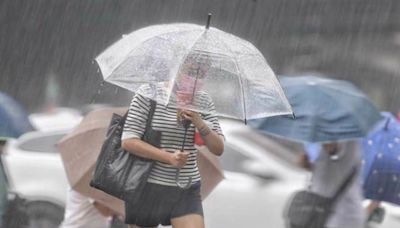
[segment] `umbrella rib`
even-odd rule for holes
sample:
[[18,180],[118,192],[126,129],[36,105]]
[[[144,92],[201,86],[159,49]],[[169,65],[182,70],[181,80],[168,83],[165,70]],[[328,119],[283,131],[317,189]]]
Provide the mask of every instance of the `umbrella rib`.
[[243,88],[242,73],[240,70],[239,65],[235,56],[233,52],[225,42],[221,39],[221,42],[225,47],[231,54],[231,56],[233,60],[236,70],[237,71],[240,85],[242,94],[243,108],[243,115],[245,123],[247,122],[247,115],[245,95],[244,88]]
[[[177,73],[180,72],[181,68],[183,64],[182,65],[182,60],[184,61],[192,50],[192,49],[199,40],[207,31],[205,28],[193,42],[190,46],[190,48],[188,48],[188,50],[183,57],[179,62],[181,62],[181,63],[178,68],[174,75],[176,76],[174,78],[173,76],[173,80],[172,85],[176,84],[175,83]],[[193,88],[193,93],[195,92],[195,88]],[[171,94],[170,92],[168,96],[172,95]],[[169,98],[169,96],[167,100],[171,99]]]
[[[342,108],[343,108],[350,111],[351,114],[351,110],[355,109],[354,108],[350,106],[345,102],[341,102],[340,100],[336,100],[338,104],[342,106]],[[365,129],[365,127],[359,119],[354,117],[355,116],[352,116],[355,121],[356,122],[357,122],[360,129],[364,132],[365,132],[369,129]],[[328,93],[325,93],[326,96],[331,97],[332,97],[332,95]],[[355,97],[362,99],[366,99],[357,95]],[[335,89],[333,89],[337,91],[339,90]],[[348,93],[351,94],[353,93]],[[347,90],[346,92],[348,92]]]

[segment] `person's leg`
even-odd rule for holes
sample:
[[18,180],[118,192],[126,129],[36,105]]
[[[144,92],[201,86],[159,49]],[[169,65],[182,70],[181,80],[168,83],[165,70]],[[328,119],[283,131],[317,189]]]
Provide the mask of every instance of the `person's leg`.
[[173,228],[203,228],[205,227],[204,222],[204,217],[198,214],[189,214],[179,217],[173,218],[171,219],[171,223]]

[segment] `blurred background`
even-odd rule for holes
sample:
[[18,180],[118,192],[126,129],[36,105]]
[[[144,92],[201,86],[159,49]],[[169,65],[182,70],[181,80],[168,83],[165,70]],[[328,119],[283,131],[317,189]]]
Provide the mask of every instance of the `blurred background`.
[[[306,72],[313,72],[329,77],[351,81],[368,95],[378,108],[397,114],[400,110],[400,2],[395,0],[222,0],[215,1],[209,0],[112,0],[38,0],[34,1],[12,0],[1,0],[0,5],[0,91],[13,98],[26,112],[34,131],[8,140],[6,148],[8,152],[4,158],[9,185],[29,201],[28,208],[32,220],[31,227],[57,227],[62,218],[65,205],[67,182],[60,157],[54,144],[77,125],[87,112],[98,107],[127,105],[132,97],[131,93],[115,86],[102,82],[102,77],[93,58],[125,34],[148,25],[177,22],[205,24],[208,12],[213,14],[211,25],[252,42],[263,54],[277,75],[294,75]],[[236,121],[222,120],[222,126],[227,138],[226,152],[220,161],[227,177],[204,203],[207,227],[215,228],[224,227],[283,227],[282,212],[286,200],[294,190],[304,187],[309,175],[293,165],[300,146],[256,131]],[[389,206],[388,215],[381,226],[389,228],[400,225],[400,214],[397,208]]]
[[[74,1],[60,0],[56,1],[46,0],[31,1],[15,0],[3,0],[0,4],[0,46],[1,50],[0,75],[0,89],[14,97],[31,111],[38,110],[44,102],[53,99],[61,105],[68,106],[79,106],[90,102],[102,79],[97,72],[97,66],[93,61],[94,57],[124,34],[145,26],[162,23],[185,22],[205,24],[207,12],[213,14],[211,25],[250,41],[262,52],[276,73],[285,74],[302,71],[317,71],[332,77],[350,80],[363,89],[380,108],[394,112],[400,108],[399,93],[397,89],[399,83],[400,13],[400,3],[395,0],[297,0],[221,0],[217,1],[173,0],[168,1],[120,0],[113,1],[95,0]],[[126,102],[121,97],[114,95],[114,88],[105,88],[98,101]]]

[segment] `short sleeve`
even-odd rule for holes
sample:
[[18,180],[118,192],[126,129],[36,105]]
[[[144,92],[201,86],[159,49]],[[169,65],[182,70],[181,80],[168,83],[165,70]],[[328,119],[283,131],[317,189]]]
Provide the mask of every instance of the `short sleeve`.
[[219,135],[224,136],[220,126],[218,118],[216,114],[216,111],[215,106],[213,102],[210,97],[208,104],[208,112],[204,114],[203,115],[203,120],[204,120],[210,123],[210,125],[209,127]]
[[121,139],[137,138],[141,139],[145,131],[146,123],[148,117],[148,113],[150,108],[150,99],[144,97],[140,94],[136,93],[133,98],[130,105],[128,112],[127,118],[125,122]]

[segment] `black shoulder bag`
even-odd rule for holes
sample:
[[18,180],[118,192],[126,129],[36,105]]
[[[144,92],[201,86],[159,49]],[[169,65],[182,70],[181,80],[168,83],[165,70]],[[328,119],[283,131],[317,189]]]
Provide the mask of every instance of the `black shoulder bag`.
[[338,199],[344,192],[347,187],[353,179],[357,172],[357,168],[355,167],[348,176],[343,182],[339,188],[332,197],[325,197],[313,192],[306,190],[299,191],[294,194],[288,205],[284,215],[287,228],[323,228],[332,213],[335,204]]
[[[121,137],[123,129],[128,112],[123,116],[113,114],[106,137],[101,149],[90,185],[91,186],[123,200],[126,200],[128,196],[130,202],[135,202],[140,196],[154,163],[154,160],[144,158],[125,151],[121,146]],[[151,124],[153,118],[156,102],[151,99],[151,105],[146,124],[146,128],[142,140],[156,147],[160,148],[161,132],[152,129]]]

